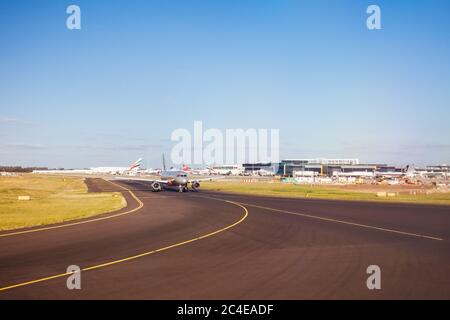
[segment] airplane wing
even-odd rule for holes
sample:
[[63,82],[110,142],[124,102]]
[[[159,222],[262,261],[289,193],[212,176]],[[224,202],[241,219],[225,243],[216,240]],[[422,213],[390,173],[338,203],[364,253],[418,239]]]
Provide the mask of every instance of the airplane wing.
[[[157,182],[163,184],[165,184],[169,181],[165,180],[161,180],[149,178],[135,177],[129,176],[131,177],[115,177],[116,180],[133,180],[140,181],[153,182]],[[190,179],[189,178],[189,183],[194,182],[210,181],[214,180],[221,179],[225,178],[225,176],[215,176],[213,177],[202,178],[196,179],[198,178]]]
[[147,178],[126,177],[117,177],[114,179],[119,180],[129,180],[146,182],[150,183],[150,188],[151,186],[152,190],[158,192],[162,190],[163,188],[163,184],[164,186],[166,185],[170,182],[166,180],[153,179]]
[[223,176],[216,176],[214,177],[202,178],[196,179],[198,178],[190,179],[189,178],[189,182],[194,182],[211,181],[226,178]]
[[165,184],[169,181],[165,180],[153,179],[147,178],[129,177],[116,177],[113,179],[118,180],[133,180],[138,181],[153,182],[157,182],[163,184]]
[[[164,180],[148,178],[136,177],[115,177],[115,179],[120,180],[124,180],[143,181],[150,183],[150,187],[155,191],[160,191],[164,188],[170,186],[174,187],[173,186],[171,182],[171,180]],[[190,184],[193,190],[198,190],[201,181],[211,181],[215,179],[221,179],[225,177],[221,176],[219,177],[212,177],[196,179],[188,179],[186,185],[174,185],[179,187],[181,191],[179,192],[181,192],[185,189],[187,189],[187,184]]]

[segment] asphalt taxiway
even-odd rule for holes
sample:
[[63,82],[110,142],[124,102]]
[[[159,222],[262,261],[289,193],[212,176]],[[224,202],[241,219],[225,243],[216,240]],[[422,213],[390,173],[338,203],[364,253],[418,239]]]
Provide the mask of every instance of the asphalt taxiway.
[[[450,208],[445,206],[297,199],[236,195],[202,191],[185,193],[171,192],[151,192],[148,183],[141,181],[123,181],[111,183],[101,179],[89,179],[88,184],[90,191],[122,191],[129,206],[116,212],[89,219],[46,227],[0,233],[0,299],[450,299]],[[81,269],[81,290],[67,290],[65,269],[70,265],[78,265]],[[367,275],[366,270],[369,265],[378,265],[381,270],[381,290],[369,290],[366,285]]]

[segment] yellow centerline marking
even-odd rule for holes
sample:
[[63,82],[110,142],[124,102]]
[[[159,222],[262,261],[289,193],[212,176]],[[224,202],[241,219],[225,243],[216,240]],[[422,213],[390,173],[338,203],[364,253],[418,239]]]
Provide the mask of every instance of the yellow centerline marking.
[[370,229],[393,233],[409,236],[423,238],[440,241],[443,241],[444,239],[437,237],[407,232],[391,229],[381,227],[373,226],[357,223],[341,220],[330,218],[323,217],[285,210],[267,207],[246,203],[238,202],[246,206],[258,208],[271,211],[291,214],[308,218],[337,223],[343,224],[360,227]]
[[5,237],[24,234],[44,231],[62,228],[94,222],[115,218],[121,216],[135,212],[142,208],[144,206],[141,200],[130,190],[120,185],[108,180],[104,180],[125,190],[130,193],[132,197],[136,200],[139,205],[136,208],[120,213],[92,219],[70,223],[66,223],[61,225],[45,227],[41,228],[22,231],[13,232],[4,234],[0,234],[0,238]]
[[[216,198],[208,197],[204,197],[233,204],[242,208],[245,212],[243,216],[237,221],[232,224],[220,229],[194,238],[156,249],[139,254],[113,261],[88,267],[81,269],[81,271],[88,271],[102,268],[136,259],[153,254],[164,251],[194,242],[199,240],[204,239],[225,231],[236,226],[241,223],[246,219],[248,215],[248,211],[246,207],[238,203],[233,201]],[[37,283],[46,281],[67,276],[73,274],[73,272],[69,272],[50,276],[38,279],[16,284],[0,288],[0,292]]]

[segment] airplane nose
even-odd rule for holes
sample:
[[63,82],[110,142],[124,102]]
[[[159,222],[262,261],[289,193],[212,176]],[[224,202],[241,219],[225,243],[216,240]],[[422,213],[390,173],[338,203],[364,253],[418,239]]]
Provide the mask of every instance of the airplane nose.
[[176,180],[177,184],[182,185],[188,184],[187,183],[187,179],[185,178],[177,178]]

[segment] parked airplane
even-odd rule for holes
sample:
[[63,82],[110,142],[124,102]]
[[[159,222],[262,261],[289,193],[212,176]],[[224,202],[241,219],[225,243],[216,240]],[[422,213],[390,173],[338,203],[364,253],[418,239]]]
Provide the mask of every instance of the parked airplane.
[[184,164],[182,168],[183,171],[189,174],[196,175],[209,175],[211,174],[211,170],[209,167],[204,169],[193,169],[188,166]]
[[160,169],[156,169],[151,168],[147,169],[142,169],[138,170],[138,173],[146,175],[161,175],[159,174],[163,171]]
[[87,169],[73,169],[51,170],[53,169],[47,170],[34,170],[33,173],[44,174],[54,173],[61,174],[66,174],[64,173],[73,174],[108,174],[121,175],[125,174],[132,175],[136,175],[141,165],[143,159],[140,158],[134,162],[128,167],[94,167]]
[[374,172],[375,176],[378,178],[395,178],[412,177],[416,175],[415,167],[411,165],[407,165],[404,171],[384,171],[382,172],[378,171]]
[[128,167],[96,167],[89,169],[94,173],[99,173],[118,174],[131,174],[136,173],[139,169],[142,163],[143,158],[140,158],[134,162]]

